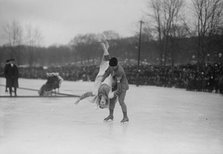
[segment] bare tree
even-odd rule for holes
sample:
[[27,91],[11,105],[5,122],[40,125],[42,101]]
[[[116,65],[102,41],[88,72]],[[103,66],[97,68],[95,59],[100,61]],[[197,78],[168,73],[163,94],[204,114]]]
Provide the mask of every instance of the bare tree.
[[87,33],[89,34],[81,34],[74,37],[69,43],[73,51],[78,57],[76,57],[76,60],[80,60],[82,64],[84,59],[88,59],[89,62],[92,59],[94,61],[98,58],[98,54],[93,52],[94,51],[93,48],[96,48],[99,52],[100,50],[98,42],[98,36],[96,34],[92,33]]
[[30,66],[33,66],[34,62],[34,54],[36,47],[40,46],[40,44],[42,40],[42,36],[38,28],[35,28],[31,25],[29,24],[25,26],[24,29],[25,36],[24,37],[24,41],[30,54],[29,55],[28,62]]
[[11,46],[16,46],[21,44],[22,43],[22,39],[23,35],[22,36],[23,31],[22,27],[20,23],[18,21],[14,20],[14,21],[11,22],[13,23],[9,23],[3,27],[4,31],[5,32],[8,43],[7,44]]
[[7,46],[9,46],[11,50],[10,56],[11,58],[13,57],[17,59],[17,63],[20,64],[21,60],[21,55],[19,55],[19,51],[21,50],[21,46],[23,42],[23,30],[21,25],[18,21],[14,20],[12,22],[7,24],[8,25],[3,26],[3,27],[7,41],[6,47]]
[[196,23],[196,30],[198,38],[198,43],[197,56],[198,60],[200,63],[204,63],[206,55],[207,55],[208,49],[209,43],[208,45],[208,40],[210,37],[211,36],[217,34],[219,29],[222,27],[223,27],[223,0],[192,0],[193,4],[194,12]]
[[160,0],[151,0],[149,4],[149,8],[152,8],[153,13],[148,15],[150,16],[148,17],[150,17],[155,21],[154,24],[155,22],[154,28],[156,33],[157,31],[157,36],[159,49],[160,57],[160,64],[162,64],[162,39],[163,37],[162,28],[161,24],[162,26],[161,19],[162,21],[161,16],[161,5],[162,1]]
[[[12,57],[16,58],[18,64],[24,63],[28,58],[28,62],[31,66],[33,64],[34,60],[33,54],[34,50],[34,48],[40,45],[42,38],[40,31],[36,28],[34,28],[30,25],[24,26],[19,22],[15,20],[12,21],[4,26],[3,26],[5,37],[7,41],[7,42],[6,46],[10,47],[11,51],[10,55],[11,59]],[[23,52],[21,52],[25,46],[27,47],[26,50],[27,48],[30,52],[30,54],[26,55],[22,55]],[[28,56],[30,57],[25,57]]]
[[35,46],[40,46],[41,42],[43,38],[41,34],[41,33],[38,28],[32,26],[32,25],[29,24],[25,26],[24,29],[25,36],[24,40],[25,38],[25,43],[26,45]]
[[180,24],[183,17],[182,15],[181,17],[181,9],[183,8],[184,0],[152,0],[147,4],[149,4],[149,8],[151,8],[153,12],[149,16],[154,22],[155,20],[155,24],[154,26],[157,33],[157,38],[159,43],[160,57],[160,63],[164,65],[166,64],[166,61],[168,53],[168,47],[170,42],[170,38],[174,36],[175,32],[176,28],[175,30],[176,25]]

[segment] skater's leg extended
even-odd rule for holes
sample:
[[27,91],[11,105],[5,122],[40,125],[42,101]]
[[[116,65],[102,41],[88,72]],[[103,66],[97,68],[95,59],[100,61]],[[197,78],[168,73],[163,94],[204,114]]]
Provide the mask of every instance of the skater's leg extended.
[[94,96],[92,92],[88,92],[84,93],[84,94],[79,97],[81,98],[77,98],[79,99],[74,103],[77,104],[82,100],[88,97],[93,96]]

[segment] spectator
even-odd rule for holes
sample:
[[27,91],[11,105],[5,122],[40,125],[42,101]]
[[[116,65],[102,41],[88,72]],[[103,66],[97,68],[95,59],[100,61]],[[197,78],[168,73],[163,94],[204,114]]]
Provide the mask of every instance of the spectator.
[[14,89],[14,95],[17,96],[18,80],[19,74],[17,66],[15,64],[15,59],[11,59],[10,58],[9,63],[6,67],[4,71],[4,72],[6,79],[6,87],[8,87],[9,88],[10,96],[12,96],[12,86]]

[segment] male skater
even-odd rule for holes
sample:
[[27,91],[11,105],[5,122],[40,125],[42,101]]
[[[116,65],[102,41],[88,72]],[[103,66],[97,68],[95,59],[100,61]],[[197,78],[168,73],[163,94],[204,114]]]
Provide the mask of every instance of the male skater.
[[105,72],[102,79],[102,83],[109,75],[113,76],[111,77],[116,80],[117,84],[117,90],[114,91],[114,96],[115,97],[111,98],[109,106],[109,116],[104,119],[105,121],[112,120],[113,120],[113,113],[117,100],[117,98],[122,109],[123,115],[123,120],[122,118],[121,122],[128,122],[129,120],[128,116],[127,115],[127,107],[124,101],[125,100],[126,92],[129,88],[128,84],[128,80],[127,80],[125,72],[123,68],[118,62],[117,58],[114,57],[109,60],[109,66],[107,70]]

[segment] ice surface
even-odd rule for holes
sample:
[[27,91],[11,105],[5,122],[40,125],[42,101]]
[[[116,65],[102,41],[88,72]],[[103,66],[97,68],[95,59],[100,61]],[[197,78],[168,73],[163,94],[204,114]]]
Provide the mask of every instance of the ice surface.
[[[0,153],[3,154],[101,154],[223,154],[223,96],[218,94],[199,92],[191,92],[183,89],[167,88],[148,86],[139,86],[131,85],[126,97],[126,103],[128,107],[128,114],[131,121],[127,124],[119,124],[122,117],[121,109],[118,103],[116,105],[113,122],[102,122],[108,113],[108,109],[98,109],[95,104],[90,103],[86,101],[74,106],[75,98],[68,97],[58,98],[0,98]],[[64,93],[75,94],[81,94],[87,91],[93,86],[93,82],[73,82],[63,81],[60,91]],[[45,83],[45,80],[37,80],[19,79],[20,86],[29,88],[38,89]],[[18,95],[38,95],[37,92],[22,90],[18,90]],[[0,95],[6,95],[4,91],[4,87],[0,86]],[[4,84],[5,80],[0,77],[0,84]]]

